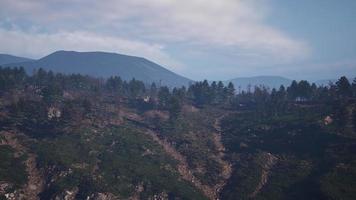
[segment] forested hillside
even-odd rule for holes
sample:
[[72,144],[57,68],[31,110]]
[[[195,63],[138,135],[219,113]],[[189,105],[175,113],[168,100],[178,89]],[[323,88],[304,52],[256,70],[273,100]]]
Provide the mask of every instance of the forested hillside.
[[151,85],[134,79],[127,81],[117,76],[103,79],[75,74],[60,74],[40,69],[29,75],[21,68],[0,68],[0,199],[212,199],[356,199],[356,79],[352,83],[343,76],[332,86],[317,86],[306,81],[293,81],[290,86],[272,90],[262,87],[256,87],[252,90],[237,93],[232,83],[225,85],[221,82],[197,82],[187,87],[170,89],[164,86]]

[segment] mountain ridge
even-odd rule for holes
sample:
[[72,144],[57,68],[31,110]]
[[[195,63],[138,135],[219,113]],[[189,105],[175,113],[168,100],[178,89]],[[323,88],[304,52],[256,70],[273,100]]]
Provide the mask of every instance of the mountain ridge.
[[149,84],[153,82],[172,87],[179,87],[184,85],[187,86],[192,80],[177,74],[145,58],[141,57],[99,51],[89,52],[66,51],[62,50],[52,53],[37,60],[32,60],[23,62],[9,63],[3,66],[19,67],[22,66],[27,71],[31,73],[34,69],[42,68],[46,70],[50,70],[56,72],[68,74],[73,73],[78,73],[91,76],[107,78],[111,76],[119,76],[124,80],[130,80],[134,78]]
[[28,61],[32,61],[33,59],[22,57],[12,55],[8,54],[0,54],[0,65],[8,64],[13,63],[24,62]]

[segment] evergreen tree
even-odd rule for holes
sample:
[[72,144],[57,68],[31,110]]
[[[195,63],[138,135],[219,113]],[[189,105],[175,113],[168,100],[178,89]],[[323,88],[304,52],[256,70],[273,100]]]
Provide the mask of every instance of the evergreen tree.
[[225,101],[224,96],[224,85],[222,81],[219,81],[217,85],[216,95],[216,99],[217,103],[221,103]]
[[123,82],[121,78],[116,76],[112,77],[111,77],[107,80],[105,85],[107,89],[113,92],[123,93],[122,92],[122,88]]
[[291,84],[287,89],[287,93],[288,99],[293,100],[295,100],[298,96],[298,85],[297,81],[293,80]]
[[308,81],[303,80],[298,83],[297,96],[302,98],[305,99],[310,99],[312,94],[312,89]]
[[356,97],[356,78],[354,78],[352,85],[352,89],[353,97]]
[[352,122],[354,131],[356,132],[356,109],[354,109],[352,113]]
[[170,95],[170,91],[169,91],[168,87],[164,86],[165,87],[161,87],[158,93],[159,105],[162,109],[166,108],[169,102]]
[[44,101],[48,104],[50,104],[54,102],[58,101],[62,98],[63,94],[63,92],[62,88],[58,85],[54,83],[53,83],[46,86],[42,89],[41,94],[43,97]]
[[228,86],[227,87],[227,96],[226,94],[228,101],[231,101],[235,94],[235,90],[234,86],[232,82],[229,82]]
[[158,90],[156,84],[153,82],[150,87],[150,96],[152,97],[156,97],[157,95]]
[[132,98],[137,98],[137,97],[142,95],[145,91],[145,86],[143,82],[133,79],[129,82],[128,86],[129,88],[129,96]]
[[168,106],[168,110],[170,114],[170,118],[172,119],[176,119],[178,117],[181,110],[182,105],[181,102],[177,96],[171,96],[169,99]]
[[285,100],[286,96],[286,90],[284,86],[282,85],[281,85],[277,93],[278,99],[281,100]]
[[339,96],[340,97],[350,97],[352,93],[351,86],[348,80],[345,76],[342,76],[336,83],[336,89],[337,93]]

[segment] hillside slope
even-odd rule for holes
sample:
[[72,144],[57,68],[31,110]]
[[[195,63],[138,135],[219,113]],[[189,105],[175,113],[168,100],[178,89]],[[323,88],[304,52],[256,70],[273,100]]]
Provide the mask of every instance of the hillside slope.
[[28,59],[28,58],[21,57],[5,54],[0,54],[0,65],[8,64],[13,63],[25,62],[32,61],[32,59]]
[[56,72],[65,73],[76,73],[98,77],[102,77],[106,78],[112,76],[119,76],[125,80],[137,79],[149,84],[153,82],[171,87],[187,85],[192,81],[188,79],[172,72],[159,65],[144,58],[104,52],[86,52],[64,51],[58,51],[37,60],[5,65],[8,66],[20,66],[25,67],[26,71],[31,72],[37,68],[42,68]]

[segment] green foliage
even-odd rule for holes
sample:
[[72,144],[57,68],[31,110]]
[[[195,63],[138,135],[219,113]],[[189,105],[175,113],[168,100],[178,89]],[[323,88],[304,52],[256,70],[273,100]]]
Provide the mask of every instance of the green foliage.
[[[103,135],[95,135],[88,129],[79,134],[73,135],[65,135],[52,140],[44,141],[40,144],[36,145],[40,164],[42,166],[56,166],[62,168],[75,168],[73,173],[54,184],[51,194],[54,194],[65,189],[69,189],[75,186],[79,188],[81,197],[96,191],[99,192],[104,190],[126,198],[133,194],[136,186],[141,184],[145,186],[145,192],[141,194],[143,198],[147,198],[153,194],[157,194],[165,191],[170,193],[170,195],[184,199],[188,199],[193,196],[196,199],[205,199],[190,184],[178,179],[178,175],[175,169],[175,161],[170,159],[164,154],[162,149],[147,136],[128,127],[114,127],[104,130]],[[91,174],[96,165],[100,170],[93,176],[99,176],[104,178],[97,180],[92,178]],[[83,166],[79,168],[75,166]]]
[[355,108],[352,112],[352,123],[354,131],[355,133],[356,131],[356,110]]
[[[221,178],[222,165],[217,160],[218,151],[213,136],[215,120],[222,116],[226,116],[222,122],[222,139],[227,151],[224,159],[233,163],[233,173],[221,194],[223,199],[249,199],[260,183],[262,174],[268,172],[268,179],[256,195],[255,199],[355,199],[355,138],[350,136],[355,135],[355,82],[351,85],[344,76],[334,85],[318,87],[305,81],[294,81],[287,89],[283,86],[271,90],[262,86],[235,94],[235,88],[231,82],[226,86],[221,82],[196,82],[188,87],[179,88],[157,87],[154,83],[147,90],[144,83],[136,80],[124,81],[119,77],[114,77],[104,80],[76,74],[69,75],[57,74],[40,69],[28,77],[22,68],[0,68],[0,91],[1,105],[1,124],[3,128],[17,130],[30,137],[31,150],[38,154],[38,164],[41,170],[52,169],[50,177],[54,180],[41,195],[41,199],[50,199],[68,189],[79,188],[76,199],[83,199],[96,192],[110,192],[122,198],[128,198],[133,195],[138,186],[143,186],[144,190],[140,195],[140,199],[147,199],[162,192],[167,192],[170,199],[204,199],[203,195],[192,184],[182,180],[176,169],[176,162],[150,137],[143,133],[139,124],[131,124],[121,119],[131,115],[143,124],[148,122],[147,127],[153,128],[185,157],[194,174],[203,184],[214,186]],[[25,182],[23,158],[14,158],[12,148],[0,146],[0,179],[8,180],[19,186]],[[142,113],[156,109],[168,111],[171,120],[165,120],[157,115],[154,119],[146,119]],[[55,107],[61,110],[61,117],[53,119],[47,116],[50,107]],[[278,160],[272,166],[266,167],[267,160],[263,157],[268,151]],[[334,121],[330,124],[325,124],[323,120],[329,115]],[[199,108],[194,111],[186,111],[186,107],[194,105]]]
[[160,107],[164,109],[167,108],[169,101],[170,97],[170,93],[168,87],[161,87],[158,93],[159,105]]
[[25,72],[24,68],[12,68],[6,67],[8,68],[1,68],[0,66],[0,91],[2,91],[10,89],[17,88],[19,89],[24,86],[25,81],[26,83],[27,76]]
[[[261,178],[258,174],[260,170],[256,161],[259,151],[269,152],[278,157],[277,164],[270,169],[267,183],[257,195],[255,199],[319,199],[328,196],[332,199],[352,199],[349,195],[353,195],[351,188],[355,187],[355,183],[347,180],[353,180],[354,178],[345,179],[346,182],[341,181],[342,178],[335,180],[338,185],[332,185],[332,183],[328,183],[329,179],[323,178],[327,174],[332,173],[332,169],[340,164],[340,162],[349,162],[355,159],[352,148],[355,141],[344,137],[336,132],[342,130],[338,126],[334,128],[326,128],[320,121],[334,109],[327,105],[311,106],[303,108],[296,105],[287,111],[275,116],[268,117],[264,117],[262,113],[258,111],[243,112],[235,115],[231,115],[223,120],[224,135],[223,139],[226,146],[231,155],[237,158],[236,165],[232,180],[227,186],[223,193],[223,197],[227,199],[249,199],[248,195],[251,195],[251,188],[256,188],[256,183]],[[346,194],[342,194],[341,188],[345,187]],[[356,169],[352,164],[348,170],[354,170]],[[234,179],[239,180],[234,183]]]
[[323,177],[321,186],[324,193],[329,199],[340,199],[351,200],[356,198],[356,187],[355,189],[356,181],[356,167],[355,163],[354,163],[350,165],[342,163],[340,163],[331,171]]
[[44,87],[41,91],[41,93],[45,102],[48,104],[53,103],[57,101],[61,100],[61,98],[63,94],[63,92],[60,86],[55,84],[49,84],[48,86]]
[[351,86],[348,80],[345,76],[342,76],[336,83],[337,88],[337,92],[338,94],[341,98],[346,97],[350,97],[352,93]]
[[14,150],[9,146],[0,145],[0,156],[1,160],[0,165],[0,180],[8,182],[15,185],[13,189],[15,189],[20,187],[27,182],[27,176],[26,169],[24,163],[26,156],[16,157],[15,158]]

